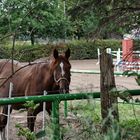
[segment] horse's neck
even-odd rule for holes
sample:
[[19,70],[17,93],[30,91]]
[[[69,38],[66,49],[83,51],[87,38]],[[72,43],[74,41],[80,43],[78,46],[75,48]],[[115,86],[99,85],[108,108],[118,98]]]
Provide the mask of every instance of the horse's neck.
[[52,69],[51,69],[49,65],[46,69],[45,73],[42,73],[42,77],[44,77],[44,85],[47,87],[52,87],[55,81],[54,80],[54,73]]

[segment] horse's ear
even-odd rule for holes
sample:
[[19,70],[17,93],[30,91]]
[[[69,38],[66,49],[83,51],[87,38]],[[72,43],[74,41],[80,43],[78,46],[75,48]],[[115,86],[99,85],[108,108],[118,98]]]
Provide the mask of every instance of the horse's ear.
[[70,56],[70,49],[68,48],[65,53],[65,56],[68,60]]
[[56,60],[58,57],[58,52],[55,48],[53,51],[53,56]]

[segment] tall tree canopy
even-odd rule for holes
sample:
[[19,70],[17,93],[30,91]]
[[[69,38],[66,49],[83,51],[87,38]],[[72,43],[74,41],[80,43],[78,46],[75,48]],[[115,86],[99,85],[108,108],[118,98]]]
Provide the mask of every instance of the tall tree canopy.
[[76,5],[74,5],[70,10],[69,8],[69,13],[73,19],[77,19],[78,18],[82,19],[86,16],[92,14],[90,13],[94,13],[94,15],[99,22],[98,23],[98,28],[95,30],[94,31],[95,28],[90,32],[95,33],[95,31],[99,33],[106,31],[113,31],[122,33],[123,31],[127,31],[127,32],[133,29],[139,28],[140,26],[140,1],[138,0],[84,0],[86,1],[79,0]]
[[58,38],[65,38],[66,36],[70,38],[74,37],[81,38],[79,37],[89,38],[98,37],[105,38],[109,38],[112,33],[118,34],[119,36],[125,33],[127,33],[133,29],[139,29],[140,23],[140,0],[23,0],[25,1],[17,0],[0,0],[0,35],[3,35],[16,32],[19,36],[30,36],[33,45],[35,36],[41,37]]
[[67,17],[67,20],[64,15],[64,8],[63,1],[55,0],[26,0],[22,1],[16,0],[4,0],[0,2],[0,34],[4,34],[16,32],[18,34],[27,36],[27,35],[31,37],[32,45],[34,42],[34,36],[45,37],[64,38],[65,34],[65,26],[70,23],[69,22]]

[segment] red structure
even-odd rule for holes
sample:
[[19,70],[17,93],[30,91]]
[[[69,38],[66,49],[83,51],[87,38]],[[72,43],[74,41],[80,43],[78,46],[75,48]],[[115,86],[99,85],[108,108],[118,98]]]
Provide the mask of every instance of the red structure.
[[134,48],[133,39],[128,39],[130,38],[122,40],[122,60],[123,60],[121,64],[122,64],[122,68],[124,71],[127,70],[140,70],[140,56],[139,58],[140,51],[134,51]]
[[133,62],[133,40],[131,39],[124,39],[122,42],[122,53],[123,57],[122,55],[123,61],[132,62]]

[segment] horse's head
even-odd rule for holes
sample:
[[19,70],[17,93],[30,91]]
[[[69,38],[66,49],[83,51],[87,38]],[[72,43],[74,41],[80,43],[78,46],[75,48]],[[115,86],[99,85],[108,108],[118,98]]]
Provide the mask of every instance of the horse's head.
[[53,75],[54,81],[56,86],[59,87],[59,92],[62,93],[69,93],[69,87],[71,79],[71,72],[70,74],[71,65],[69,61],[70,53],[70,49],[67,49],[65,53],[63,55],[59,55],[58,51],[55,49],[54,48],[53,54],[53,58],[54,58],[52,62],[53,71]]

